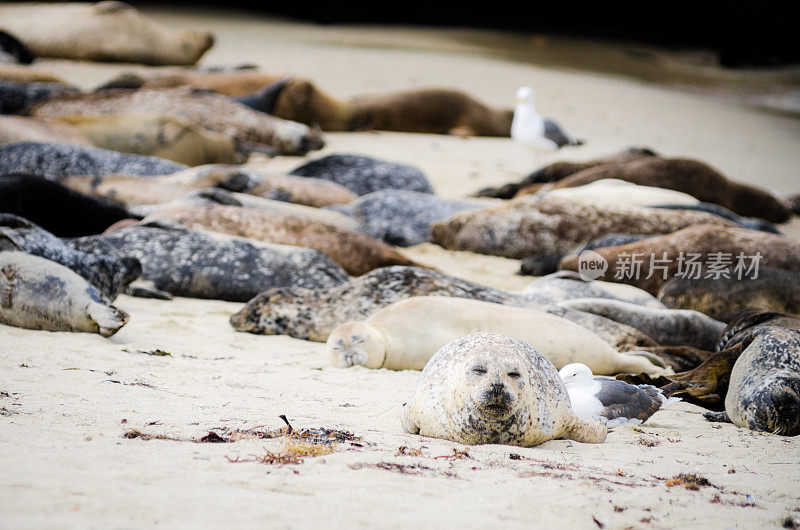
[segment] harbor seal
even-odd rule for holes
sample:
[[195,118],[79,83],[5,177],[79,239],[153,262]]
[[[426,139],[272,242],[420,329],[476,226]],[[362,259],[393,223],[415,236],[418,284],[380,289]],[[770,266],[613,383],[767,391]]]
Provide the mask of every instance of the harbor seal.
[[127,314],[104,301],[97,289],[76,273],[63,266],[40,257],[13,251],[0,251],[0,323],[23,328],[53,331],[77,331],[97,333],[107,338],[117,332],[129,319]]
[[179,31],[168,28],[144,16],[131,6],[119,1],[111,0],[94,3],[13,3],[0,6],[0,28],[16,34],[35,56],[98,61],[138,63],[156,66],[163,65],[192,65],[214,44],[213,34],[205,32]]
[[[791,215],[789,209],[782,199],[758,187],[733,181],[711,166],[698,160],[679,158],[646,157],[623,165],[601,166],[581,171],[552,184],[553,189],[581,186],[602,179],[611,178],[624,180],[635,184],[665,188],[686,193],[704,202],[718,204],[742,216],[760,218],[776,223],[781,223],[790,219]],[[526,194],[526,190],[522,189],[519,194]],[[537,187],[529,191],[539,191]]]
[[168,206],[146,217],[144,222],[155,221],[182,226],[191,229],[207,230],[272,243],[316,249],[331,258],[350,275],[359,276],[377,268],[395,265],[415,265],[412,261],[385,244],[366,235],[331,224],[304,217],[235,206],[207,203],[202,205]]
[[38,175],[56,181],[68,176],[76,175],[89,176],[101,176],[112,173],[146,176],[172,173],[185,169],[185,165],[154,157],[124,153],[89,146],[33,142],[18,142],[0,146],[0,174],[21,173]]
[[[722,254],[731,258],[728,275],[732,277],[738,275],[734,271],[739,264],[738,255],[743,255],[742,277],[751,277],[753,273],[745,274],[753,264],[753,258],[758,256],[758,266],[769,266],[800,273],[800,243],[794,239],[778,235],[739,228],[702,224],[688,227],[670,234],[649,238],[638,242],[616,247],[599,248],[593,251],[608,262],[608,268],[600,278],[604,280],[633,285],[656,295],[665,281],[679,274],[679,267],[683,266],[683,275],[696,275],[687,264],[689,258],[702,265],[709,262],[709,256]],[[643,258],[642,273],[638,275],[628,275],[625,270],[633,261],[632,255]],[[579,256],[567,256],[560,264],[560,269],[578,271]],[[665,269],[656,271],[650,276],[646,270],[651,256],[663,261]],[[704,266],[698,273],[703,276],[709,275]]]
[[600,205],[613,205],[623,204],[631,206],[644,206],[654,207],[666,204],[689,208],[700,203],[697,199],[688,194],[672,190],[650,186],[644,186],[613,178],[607,178],[592,182],[586,185],[539,192],[542,196],[577,202]]
[[137,259],[101,254],[92,254],[72,249],[57,237],[32,223],[15,215],[0,213],[0,250],[20,251],[47,259],[65,266],[78,274],[99,290],[105,301],[113,302],[121,292],[125,291],[129,284],[138,278],[141,273],[141,266]]
[[0,212],[17,215],[26,219],[59,237],[73,237],[100,233],[116,222],[136,216],[122,205],[111,200],[88,196],[38,176],[21,174],[0,175]]
[[303,155],[310,151],[322,148],[324,144],[318,131],[303,124],[280,119],[251,109],[227,97],[207,91],[188,87],[179,87],[170,89],[106,90],[89,94],[74,94],[48,98],[28,108],[26,114],[36,117],[57,118],[103,114],[155,114],[172,117],[229,137],[236,141],[239,148],[250,146],[252,150],[283,155]]
[[433,194],[433,189],[427,178],[422,171],[414,166],[386,161],[364,156],[349,154],[332,154],[306,163],[292,170],[289,174],[307,177],[315,177],[335,182],[347,188],[360,196],[383,189],[399,189]]
[[757,278],[746,278],[741,280],[734,278],[690,278],[674,277],[665,282],[658,291],[658,297],[667,307],[681,309],[692,309],[706,314],[718,320],[727,320],[738,311],[748,308],[755,308],[793,314],[800,314],[800,273],[770,267],[760,267]]
[[704,223],[725,226],[734,226],[731,221],[703,212],[664,210],[634,206],[585,204],[548,197],[543,198],[532,196],[519,198],[499,206],[474,211],[462,212],[432,226],[433,242],[449,250],[466,250],[478,253],[521,259],[534,255],[545,256],[569,252],[588,241],[611,233],[666,234],[694,224]]
[[412,398],[403,408],[401,422],[405,432],[470,444],[490,443],[531,446],[556,438],[567,438],[582,442],[599,443],[604,442],[607,432],[606,427],[597,420],[581,420],[572,411],[566,388],[551,363],[533,347],[515,339],[492,333],[475,333],[455,340],[438,350],[420,375]]
[[557,272],[559,267],[559,263],[567,256],[572,255],[578,255],[587,250],[622,245],[642,240],[653,236],[638,234],[613,233],[608,235],[593,239],[584,245],[573,251],[565,254],[560,253],[542,256],[536,255],[529,256],[522,260],[518,274],[522,275],[541,276],[548,275]]
[[67,124],[52,120],[44,120],[20,116],[0,115],[0,145],[18,142],[31,142],[54,143],[72,144],[89,146],[93,145],[86,136],[81,133],[78,129]]
[[405,247],[416,245],[430,240],[431,236],[430,226],[434,223],[462,211],[481,209],[487,206],[486,202],[475,200],[461,200],[447,199],[431,194],[405,190],[387,189],[366,194],[351,202],[328,208],[347,215],[356,220],[360,231],[390,244]]
[[665,307],[658,299],[645,291],[628,285],[596,280],[588,281],[581,278],[578,274],[571,271],[560,271],[540,278],[532,282],[520,292],[524,295],[534,295],[560,301],[591,298],[616,300],[654,309],[664,309]]
[[78,250],[95,253],[113,253],[138,259],[142,266],[144,278],[152,281],[158,290],[181,296],[243,302],[272,287],[291,286],[310,289],[327,288],[343,283],[348,278],[345,272],[331,260],[316,250],[264,243],[225,235],[201,232],[150,223],[139,224],[102,235],[65,240],[68,245]]
[[332,364],[341,367],[360,365],[369,368],[385,368],[395,370],[422,369],[436,351],[452,340],[469,333],[482,332],[502,333],[532,345],[558,368],[574,362],[583,362],[599,375],[611,375],[622,372],[662,373],[663,369],[653,364],[648,357],[618,352],[596,335],[569,320],[540,311],[454,297],[421,296],[395,302],[363,321],[346,322],[332,331],[325,345]]
[[650,308],[622,301],[596,298],[566,300],[560,304],[574,309],[595,314],[633,327],[644,333],[663,346],[688,346],[705,350],[713,349],[726,325],[723,323],[697,311],[681,309]]
[[60,95],[78,93],[77,89],[70,86],[55,82],[25,82],[9,80],[2,80],[0,83],[0,114],[11,114],[19,112],[38,102]]

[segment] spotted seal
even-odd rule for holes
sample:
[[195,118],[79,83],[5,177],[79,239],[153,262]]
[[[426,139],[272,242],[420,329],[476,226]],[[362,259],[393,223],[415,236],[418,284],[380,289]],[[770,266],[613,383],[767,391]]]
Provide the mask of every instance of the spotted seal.
[[605,426],[597,420],[582,421],[572,411],[566,389],[552,364],[529,344],[499,334],[476,333],[454,340],[435,353],[420,375],[413,396],[403,409],[401,419],[405,432],[470,444],[494,443],[527,446],[536,445],[555,438],[568,438],[583,442],[599,443],[604,441],[607,433]]
[[61,265],[43,258],[25,253],[12,251],[0,251],[0,323],[23,328],[53,331],[78,331],[98,333],[105,337],[113,335],[129,320],[127,314],[104,301],[97,289],[76,273]]
[[395,302],[363,321],[346,322],[332,331],[326,343],[328,355],[334,365],[341,367],[360,365],[369,368],[384,368],[396,370],[422,369],[436,351],[449,342],[468,333],[477,331],[500,333],[530,343],[558,368],[574,362],[581,362],[589,366],[596,374],[608,375],[625,372],[663,373],[662,368],[654,365],[647,356],[617,352],[599,337],[580,326],[563,318],[539,311],[455,297],[421,296]]
[[332,287],[346,281],[348,277],[344,271],[330,259],[315,250],[264,243],[218,234],[207,233],[150,223],[139,224],[102,235],[65,240],[72,248],[94,253],[111,252],[136,258],[142,263],[143,277],[152,281],[157,289],[174,295],[244,302],[266,289],[282,286],[292,286],[311,289]]

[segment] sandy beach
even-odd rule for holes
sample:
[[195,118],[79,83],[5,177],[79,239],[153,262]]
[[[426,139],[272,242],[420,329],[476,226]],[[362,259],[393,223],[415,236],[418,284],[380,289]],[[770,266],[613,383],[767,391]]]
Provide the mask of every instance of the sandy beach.
[[[0,326],[0,528],[104,527],[281,528],[333,527],[430,528],[750,528],[800,524],[800,437],[788,438],[705,421],[699,407],[682,403],[665,408],[640,427],[617,427],[602,445],[556,440],[531,448],[494,445],[470,446],[403,433],[399,410],[410,397],[420,372],[332,368],[322,345],[281,336],[261,336],[234,332],[227,320],[242,304],[181,298],[166,302],[122,296],[114,304],[132,315],[129,323],[110,339],[88,334],[35,331]],[[554,117],[588,144],[540,159],[511,140],[377,132],[326,134],[327,147],[320,153],[351,152],[414,164],[425,170],[439,195],[461,198],[483,187],[521,179],[540,163],[563,159],[586,159],[634,145],[651,147],[667,155],[699,157],[731,177],[789,194],[800,193],[800,120],[786,113],[766,111],[722,91],[649,84],[633,77],[530,63],[517,52],[500,53],[503,46],[516,50],[525,39],[546,57],[548,39],[435,29],[322,27],[227,12],[146,11],[171,27],[213,30],[218,39],[200,64],[254,63],[267,72],[289,72],[308,77],[337,97],[429,86],[458,87],[494,105],[511,106],[517,86],[535,86],[540,113]],[[503,289],[519,290],[534,279],[515,275],[520,261],[448,251],[425,243],[402,252],[413,259],[464,278]],[[351,433],[325,454],[280,461],[290,439],[256,435],[284,427],[283,414],[295,429],[327,428]],[[96,86],[119,72],[143,67],[42,59],[36,65],[84,88]],[[284,157],[254,162],[256,166],[286,171],[304,159]],[[211,431],[231,443],[199,443]],[[752,87],[755,77],[747,72],[740,86]],[[675,477],[692,473],[700,484]],[[614,47],[600,54],[614,61]],[[797,219],[787,232],[799,234]]]

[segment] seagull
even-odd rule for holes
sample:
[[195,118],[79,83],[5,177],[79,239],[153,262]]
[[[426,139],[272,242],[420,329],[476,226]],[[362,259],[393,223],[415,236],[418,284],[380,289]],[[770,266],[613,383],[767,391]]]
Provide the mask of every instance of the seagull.
[[559,124],[552,120],[544,118],[535,110],[535,91],[529,87],[522,87],[517,90],[516,97],[516,102],[511,128],[511,138],[515,141],[538,152],[553,152],[564,146],[576,146],[584,144],[583,140],[576,140],[563,130]]
[[568,392],[574,413],[582,419],[597,419],[605,422],[608,428],[626,425],[639,425],[648,419],[664,405],[680,401],[680,398],[666,398],[661,389],[648,385],[632,385],[619,380],[595,377],[589,367],[580,363],[572,363],[561,368],[559,374]]

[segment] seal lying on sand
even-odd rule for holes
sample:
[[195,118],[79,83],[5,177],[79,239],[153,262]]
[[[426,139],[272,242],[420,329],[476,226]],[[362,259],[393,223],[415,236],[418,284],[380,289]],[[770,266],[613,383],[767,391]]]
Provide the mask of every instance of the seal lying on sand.
[[493,443],[532,446],[557,438],[568,438],[583,442],[599,443],[605,440],[606,428],[598,421],[584,421],[574,415],[563,383],[551,363],[534,348],[523,342],[499,334],[479,333],[459,338],[437,351],[421,374],[411,400],[404,406],[401,419],[405,432],[470,444]]
[[748,308],[755,308],[786,313],[800,314],[800,274],[770,267],[759,267],[757,278],[748,278],[741,280],[735,278],[690,278],[674,277],[663,284],[658,292],[658,297],[667,307],[697,310],[719,320],[727,320],[738,311]]
[[60,83],[50,82],[23,82],[8,80],[0,81],[0,114],[12,114],[23,110],[37,102],[51,98],[59,95],[76,93],[77,89]]
[[123,153],[87,146],[30,142],[18,142],[0,146],[0,174],[17,173],[36,174],[54,181],[71,175],[94,176],[101,176],[111,173],[146,176],[173,173],[186,168],[184,165],[154,157]]
[[568,176],[583,170],[603,165],[612,164],[620,165],[646,157],[658,156],[654,151],[648,148],[633,147],[613,155],[584,162],[573,162],[563,161],[550,164],[535,171],[517,183],[509,183],[499,187],[482,189],[473,195],[480,197],[489,197],[501,199],[511,199],[523,188],[533,184],[540,184],[558,181]]
[[[783,200],[760,188],[730,180],[714,168],[698,160],[679,158],[648,157],[622,165],[599,166],[576,173],[553,184],[553,189],[581,186],[598,180],[610,178],[623,180],[645,186],[654,186],[684,192],[702,201],[720,205],[742,216],[755,217],[778,223],[788,221],[791,215],[789,209]],[[529,189],[521,189],[520,194],[538,191],[539,187],[535,186]]]
[[311,289],[332,287],[347,281],[347,274],[331,260],[315,250],[262,243],[234,237],[150,224],[140,224],[100,236],[85,237],[66,241],[73,248],[94,253],[110,252],[136,258],[142,263],[143,277],[152,281],[157,289],[174,295],[242,302],[271,287],[292,286]]
[[431,236],[430,226],[434,223],[462,211],[482,209],[487,206],[486,202],[474,200],[459,200],[447,199],[431,194],[405,190],[386,189],[367,194],[347,204],[329,208],[348,215],[358,222],[360,231],[391,244],[404,247],[411,246],[430,240]]
[[294,169],[289,173],[306,177],[315,177],[335,182],[349,189],[358,195],[365,195],[372,192],[384,189],[395,189],[415,191],[423,193],[433,193],[433,188],[424,173],[416,167],[353,154],[334,154],[313,160]]
[[633,327],[641,331],[663,346],[688,346],[707,350],[713,348],[726,325],[702,313],[691,310],[656,308],[649,308],[623,301],[594,298],[565,300],[561,305],[574,309],[599,315]]
[[23,328],[53,331],[78,331],[98,333],[105,337],[113,335],[128,321],[129,315],[103,301],[97,289],[80,276],[67,268],[49,260],[21,252],[1,251],[0,256],[0,323]]
[[255,111],[224,96],[188,87],[181,87],[172,89],[106,90],[90,94],[81,94],[50,98],[27,109],[30,116],[57,118],[103,114],[157,114],[176,118],[232,138],[238,142],[237,147],[242,149],[252,143],[253,150],[264,151],[273,150],[276,154],[291,155],[302,155],[311,150],[320,149],[324,144],[318,132],[305,125],[280,119]]
[[544,256],[568,252],[589,240],[613,233],[625,232],[640,234],[666,234],[694,224],[707,223],[723,226],[733,226],[731,221],[703,212],[661,210],[651,208],[584,204],[552,198],[523,197],[502,205],[481,210],[460,213],[432,226],[433,242],[449,250],[466,250],[478,253],[521,259],[533,255]]
[[98,234],[116,222],[135,216],[120,204],[106,199],[91,197],[70,189],[58,183],[34,175],[10,174],[0,176],[0,212],[12,214],[25,218],[59,237],[68,237]]
[[600,206],[623,204],[627,206],[637,206],[654,207],[666,204],[689,208],[699,203],[697,199],[685,193],[651,186],[644,186],[617,179],[609,178],[595,181],[586,185],[569,188],[563,188],[540,192],[545,197],[552,197],[562,200],[592,204]]
[[358,276],[380,267],[395,265],[414,265],[412,261],[385,244],[360,233],[309,218],[241,207],[207,203],[203,205],[168,206],[148,216],[144,222],[157,221],[168,224],[175,224],[191,229],[201,229],[268,242],[316,249],[334,260],[349,274]]
[[571,252],[546,255],[542,256],[535,254],[522,260],[518,274],[522,275],[541,276],[554,273],[558,270],[560,262],[567,256],[578,255],[587,250],[592,250],[599,248],[618,246],[640,241],[653,236],[648,235],[636,234],[613,233],[608,235],[593,239]]
[[214,43],[211,33],[172,30],[140,14],[137,10],[125,3],[116,0],[94,3],[25,3],[0,5],[0,27],[17,35],[36,56],[99,61],[115,61],[153,65],[193,65]]
[[[678,275],[679,267],[683,266],[683,274],[696,275],[686,263],[691,256],[699,265],[707,264],[711,255],[728,256],[728,275],[737,276],[737,268],[743,279],[752,277],[753,259],[759,255],[758,266],[769,266],[800,273],[800,243],[791,238],[734,227],[717,226],[704,224],[690,227],[666,235],[645,239],[639,242],[616,247],[599,248],[593,251],[608,262],[608,268],[602,276],[604,280],[631,284],[655,295],[666,280]],[[643,259],[642,274],[631,277],[623,269],[631,264],[619,257],[639,255]],[[579,259],[576,255],[564,259],[560,265],[560,269],[578,271]],[[651,276],[646,272],[651,255],[662,261],[665,268],[657,270]],[[706,277],[709,273],[704,269],[698,273]],[[741,261],[737,258],[741,253],[743,257]]]
[[0,251],[5,250],[19,251],[44,258],[67,267],[78,274],[99,290],[104,299],[111,302],[121,293],[141,274],[141,266],[135,258],[121,258],[112,255],[92,254],[72,249],[54,235],[26,220],[11,214],[0,214]]
[[449,342],[471,332],[479,331],[501,333],[531,344],[558,368],[574,362],[582,362],[598,374],[610,375],[622,372],[642,372],[653,374],[664,372],[646,357],[616,351],[599,337],[584,328],[565,319],[539,311],[455,297],[423,296],[395,302],[363,321],[347,322],[334,329],[327,341],[328,355],[334,365],[341,367],[360,365],[369,368],[384,368],[396,370],[422,369],[436,351]]
[[20,116],[0,115],[0,144],[5,144],[19,142],[57,143],[83,145],[89,146],[93,145],[86,136],[81,133],[78,129],[67,124],[54,120],[45,120]]
[[592,298],[616,300],[654,309],[665,309],[664,305],[657,299],[645,291],[628,285],[601,281],[585,281],[578,274],[571,271],[559,271],[532,282],[520,292],[528,297],[532,295],[561,301]]

